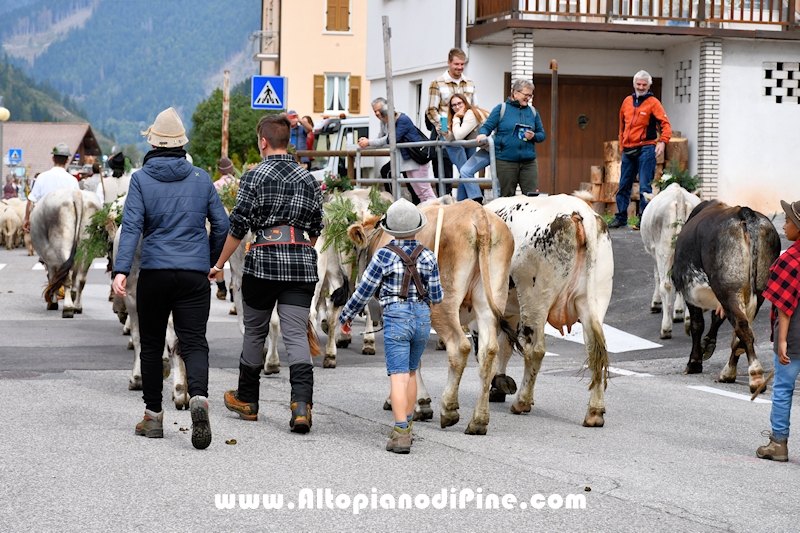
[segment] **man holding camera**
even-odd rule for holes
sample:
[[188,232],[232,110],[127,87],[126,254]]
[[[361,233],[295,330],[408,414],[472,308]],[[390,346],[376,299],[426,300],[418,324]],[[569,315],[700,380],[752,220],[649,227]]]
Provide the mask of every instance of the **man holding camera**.
[[[671,135],[671,126],[661,103],[650,91],[652,77],[642,69],[633,78],[634,93],[624,99],[620,112],[619,142],[622,152],[622,157],[619,190],[616,196],[617,212],[609,227],[618,228],[627,226],[627,212],[630,201],[632,187],[638,172],[640,185],[640,217],[647,204],[644,193],[652,193],[651,184],[654,177],[657,158],[663,153]],[[660,137],[656,127],[660,125]],[[632,229],[640,229],[637,225]]]

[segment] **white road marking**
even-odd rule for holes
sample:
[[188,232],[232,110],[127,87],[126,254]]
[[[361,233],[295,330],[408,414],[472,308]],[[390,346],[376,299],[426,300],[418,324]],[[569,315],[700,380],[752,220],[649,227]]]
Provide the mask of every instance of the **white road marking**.
[[32,268],[32,270],[45,270],[45,267],[43,263],[37,262]]
[[653,377],[653,375],[648,373],[642,373],[614,367],[609,366],[608,368],[609,372],[625,376],[648,377]]
[[91,266],[91,269],[100,270],[106,270],[108,265],[108,259],[106,258],[98,258],[93,261],[93,262]]
[[[750,402],[750,396],[731,392],[707,386],[687,386],[688,388],[737,399]],[[754,403],[771,404],[771,401],[760,398],[757,397],[753,402]]]
[[6,265],[5,263],[0,263],[0,270],[2,270]]
[[[606,339],[607,350],[612,353],[621,353],[631,351],[663,347],[661,345],[625,332],[611,326],[604,324],[603,329]],[[572,326],[571,332],[563,335],[557,330],[548,324],[546,324],[545,329],[546,334],[557,338],[577,343],[584,344],[582,326],[579,322]]]

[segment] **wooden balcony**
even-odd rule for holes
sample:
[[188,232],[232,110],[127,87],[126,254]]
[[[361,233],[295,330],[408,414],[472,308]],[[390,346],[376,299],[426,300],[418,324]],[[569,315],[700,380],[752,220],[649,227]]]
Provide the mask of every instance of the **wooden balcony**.
[[475,25],[505,19],[540,21],[644,25],[731,29],[749,29],[794,31],[796,27],[796,0],[475,0]]

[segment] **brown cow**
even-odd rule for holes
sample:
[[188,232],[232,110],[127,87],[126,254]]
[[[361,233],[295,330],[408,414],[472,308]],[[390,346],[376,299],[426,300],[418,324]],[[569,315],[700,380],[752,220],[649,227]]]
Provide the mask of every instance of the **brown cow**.
[[[514,239],[507,225],[496,215],[474,202],[462,202],[446,206],[433,205],[421,208],[430,223],[415,238],[430,250],[435,250],[435,236],[438,218],[443,217],[442,230],[439,242],[438,258],[444,301],[431,309],[431,324],[446,345],[449,365],[448,381],[441,400],[440,424],[444,429],[459,422],[458,387],[472,346],[461,327],[476,318],[479,336],[477,355],[482,386],[472,418],[464,433],[485,435],[489,419],[489,391],[496,367],[498,323],[513,344],[517,345],[516,333],[504,318],[502,312],[506,305],[511,257],[514,251]],[[349,236],[359,250],[365,250],[370,257],[393,238],[376,227],[378,216],[350,226]],[[425,401],[430,404],[430,398],[422,398],[418,400],[421,408]]]

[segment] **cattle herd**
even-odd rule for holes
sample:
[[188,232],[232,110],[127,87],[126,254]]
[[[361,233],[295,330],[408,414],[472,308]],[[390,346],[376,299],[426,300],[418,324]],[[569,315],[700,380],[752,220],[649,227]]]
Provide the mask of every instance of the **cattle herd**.
[[[431,323],[447,351],[449,371],[440,406],[441,428],[459,423],[459,383],[474,346],[482,386],[465,433],[485,435],[489,422],[489,402],[506,402],[506,395],[514,395],[509,408],[514,415],[530,411],[534,401],[533,389],[546,351],[545,327],[548,323],[559,331],[581,328],[591,377],[589,402],[583,426],[603,427],[609,363],[603,324],[612,294],[614,263],[609,228],[592,208],[591,199],[576,195],[500,198],[483,207],[475,202],[438,202],[420,206],[430,222],[416,238],[437,254],[445,300],[432,308]],[[763,384],[763,370],[754,352],[752,322],[759,309],[770,266],[780,252],[780,238],[769,219],[745,207],[733,207],[714,201],[701,201],[674,183],[652,199],[640,222],[644,248],[654,259],[654,290],[650,311],[663,313],[660,338],[672,337],[672,323],[684,321],[693,342],[686,373],[698,373],[715,348],[717,331],[726,318],[734,328],[730,358],[718,379],[734,382],[739,355],[747,354],[751,391]],[[48,309],[58,309],[57,290],[65,287],[63,317],[81,312],[81,293],[89,264],[75,261],[75,251],[90,217],[100,207],[96,196],[91,192],[62,190],[47,195],[31,214],[31,244],[47,267],[48,281],[45,297]],[[353,190],[341,195],[352,203],[357,220],[346,232],[352,246],[346,253],[327,245],[326,233],[317,241],[319,278],[310,316],[327,335],[323,367],[336,368],[336,349],[352,341],[338,329],[338,314],[371,256],[391,238],[375,225],[380,218],[370,211],[368,190]],[[113,305],[131,333],[135,360],[128,388],[141,389],[135,294],[138,260],[134,260],[125,301]],[[177,409],[187,408],[185,373],[174,331],[169,331],[164,351],[165,374],[172,362],[174,403]],[[10,249],[22,241],[20,205],[3,200],[0,222],[3,240]],[[230,260],[234,308],[241,308],[241,278],[247,238]],[[275,313],[265,352],[264,374],[281,372],[277,349],[278,321]],[[377,304],[367,311],[362,353],[375,354],[373,326],[381,321]],[[415,418],[430,419],[434,415],[420,369]],[[514,349],[523,355],[524,369],[520,386],[505,370]],[[711,328],[705,338],[703,313],[711,310]],[[117,227],[107,223],[110,242],[114,242]],[[112,212],[121,209],[122,197]],[[675,296],[674,313],[668,311]]]

